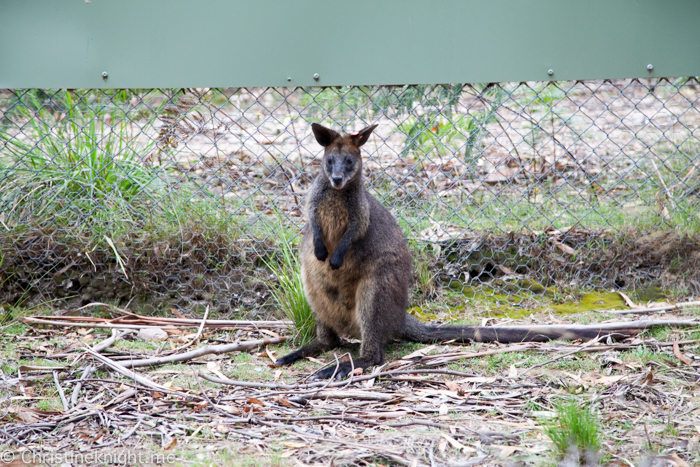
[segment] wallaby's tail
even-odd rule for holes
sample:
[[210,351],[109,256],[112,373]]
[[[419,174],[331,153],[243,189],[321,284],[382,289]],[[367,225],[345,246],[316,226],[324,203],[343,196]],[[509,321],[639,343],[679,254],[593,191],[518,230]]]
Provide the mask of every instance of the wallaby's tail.
[[438,326],[426,324],[408,314],[405,323],[398,336],[402,340],[425,343],[452,340],[463,342],[497,342],[504,343],[527,342],[543,342],[556,339],[573,340],[579,339],[584,340],[594,339],[603,336],[610,336],[614,338],[621,338],[628,337],[631,333],[627,330],[613,330],[595,326],[569,325],[500,326]]

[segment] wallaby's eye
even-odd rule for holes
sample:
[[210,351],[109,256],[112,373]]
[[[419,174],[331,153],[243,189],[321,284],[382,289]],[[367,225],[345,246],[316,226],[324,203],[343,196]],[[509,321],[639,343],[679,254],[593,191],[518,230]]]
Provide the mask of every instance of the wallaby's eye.
[[327,166],[330,167],[332,166],[332,161],[329,159],[327,159]]
[[353,162],[352,161],[351,159],[346,159],[345,163],[347,166],[351,166]]

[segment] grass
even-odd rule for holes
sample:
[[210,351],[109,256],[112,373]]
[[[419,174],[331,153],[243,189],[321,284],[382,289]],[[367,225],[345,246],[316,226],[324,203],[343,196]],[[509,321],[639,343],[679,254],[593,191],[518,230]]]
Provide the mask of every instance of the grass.
[[[276,257],[270,261],[265,261],[266,265],[277,278],[277,282],[269,282],[271,294],[276,304],[284,313],[287,318],[293,322],[295,330],[294,340],[300,345],[308,344],[316,335],[316,325],[315,318],[304,293],[299,260],[296,252],[292,245],[291,236],[283,234],[275,236],[278,240],[278,251]],[[280,234],[280,228],[276,232]]]
[[[141,144],[129,130],[128,120],[122,119],[114,127],[105,123],[105,112],[99,108],[80,109],[68,91],[63,97],[68,108],[67,115],[58,117],[45,107],[41,107],[32,114],[22,131],[30,138],[21,139],[19,135],[1,134],[5,143],[5,156],[11,158],[16,163],[2,168],[1,178],[9,182],[8,189],[2,193],[2,204],[17,216],[28,210],[35,217],[64,215],[69,219],[87,214],[95,214],[98,207],[113,206],[125,208],[141,198],[156,200],[161,196],[164,185],[161,175],[142,164],[142,158],[154,148],[155,143]],[[43,196],[34,198],[29,194],[37,192]],[[27,203],[41,201],[41,205],[32,206]]]
[[574,462],[585,462],[590,465],[594,465],[597,461],[602,444],[600,423],[589,405],[578,402],[574,399],[568,399],[555,406],[556,416],[551,420],[541,422],[545,433],[550,439],[554,445],[554,450],[559,458],[572,457]]

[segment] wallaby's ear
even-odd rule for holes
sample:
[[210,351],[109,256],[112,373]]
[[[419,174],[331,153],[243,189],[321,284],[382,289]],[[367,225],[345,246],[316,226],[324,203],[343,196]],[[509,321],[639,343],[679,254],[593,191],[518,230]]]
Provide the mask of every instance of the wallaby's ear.
[[369,137],[373,131],[378,125],[376,124],[365,128],[356,133],[353,133],[349,135],[354,144],[358,147],[360,147],[365,144]]
[[335,140],[340,137],[340,134],[336,132],[317,123],[312,123],[312,129],[314,134],[317,141],[321,146],[326,147],[330,145]]

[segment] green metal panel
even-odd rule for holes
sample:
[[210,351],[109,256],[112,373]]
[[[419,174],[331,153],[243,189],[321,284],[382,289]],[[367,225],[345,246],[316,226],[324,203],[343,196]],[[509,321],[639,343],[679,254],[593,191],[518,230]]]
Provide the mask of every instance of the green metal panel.
[[383,84],[516,81],[700,75],[700,1],[691,0],[190,0],[0,0],[0,88],[128,88]]

